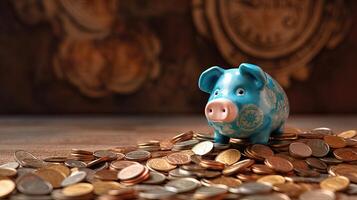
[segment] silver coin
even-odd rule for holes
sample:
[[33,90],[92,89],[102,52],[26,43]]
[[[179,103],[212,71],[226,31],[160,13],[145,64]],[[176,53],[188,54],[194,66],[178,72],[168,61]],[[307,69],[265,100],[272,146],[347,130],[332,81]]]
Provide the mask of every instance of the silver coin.
[[87,174],[85,171],[78,171],[76,172],[75,172],[69,176],[64,179],[61,184],[62,187],[65,187],[73,184],[78,183],[82,181],[86,178]]
[[145,184],[158,184],[162,183],[166,180],[166,176],[163,174],[158,172],[150,171],[150,175],[149,179],[148,179],[145,181],[141,183]]
[[53,189],[51,184],[39,177],[34,174],[30,173],[29,173],[20,177],[16,180],[17,186],[17,188],[21,193],[29,195],[45,195],[51,193]]
[[153,185],[137,184],[139,185],[134,185],[133,188],[137,191],[143,191],[154,190],[158,189],[159,190],[164,190],[166,189],[162,186],[157,185]]
[[34,172],[36,169],[32,168],[31,168],[21,167],[23,168],[18,168],[17,171],[17,177],[20,177],[26,174]]
[[335,200],[336,198],[334,192],[326,190],[311,190],[303,193],[299,196],[299,200]]
[[107,157],[112,160],[116,159],[117,158],[117,154],[116,154],[113,152],[106,150],[98,150],[94,152],[93,155],[99,158],[103,157]]
[[65,163],[66,166],[73,168],[75,167],[80,168],[86,167],[86,163],[85,163],[81,161],[69,159],[70,160],[66,160]]
[[272,187],[271,185],[255,182],[247,182],[249,183],[244,183],[236,187],[229,188],[229,191],[232,193],[248,195],[265,193],[269,193],[272,189]]
[[181,178],[179,179],[173,180],[165,184],[165,189],[169,191],[171,191],[175,193],[182,193],[192,191],[196,189],[196,188],[200,186],[200,182],[193,178]]
[[192,174],[185,173],[181,172],[183,171],[181,170],[177,168],[178,169],[171,170],[169,171],[169,175],[175,177],[183,177],[192,176]]
[[319,183],[325,179],[327,177],[320,175],[320,177],[301,177],[297,176],[285,177],[287,181],[295,182],[299,183],[297,182],[310,183]]
[[198,155],[202,156],[207,154],[211,152],[213,148],[214,144],[210,141],[203,141],[205,142],[201,142],[195,145],[192,149],[193,152],[197,155]]
[[22,150],[16,150],[14,154],[14,158],[20,165],[24,167],[28,167],[39,168],[44,166],[45,164],[45,162],[39,159],[32,154],[26,151]]
[[192,139],[190,140],[184,141],[176,143],[174,146],[174,147],[181,148],[187,148],[185,147],[190,148],[192,147],[198,143],[199,143],[199,141],[194,139]]
[[134,160],[136,161],[145,160],[151,157],[151,153],[149,151],[139,150],[135,150],[137,151],[132,151],[127,153],[125,156],[126,159],[129,160]]
[[325,127],[320,127],[318,128],[313,129],[312,128],[311,133],[318,134],[333,135],[333,131],[329,128]]
[[229,148],[230,146],[230,144],[226,144],[214,143],[214,149],[217,150],[224,150]]
[[346,193],[352,195],[356,195],[357,193],[357,184],[353,184],[351,183],[348,187],[346,191]]
[[17,169],[19,167],[19,163],[17,162],[10,162],[0,165],[0,168],[8,168]]
[[147,199],[161,199],[168,198],[174,195],[175,195],[175,193],[164,189],[152,189],[154,190],[149,190],[143,191],[139,193],[139,197]]
[[82,171],[86,172],[86,176],[85,179],[86,181],[91,183],[97,180],[94,178],[94,176],[96,171],[93,170],[88,168],[79,168],[78,171]]

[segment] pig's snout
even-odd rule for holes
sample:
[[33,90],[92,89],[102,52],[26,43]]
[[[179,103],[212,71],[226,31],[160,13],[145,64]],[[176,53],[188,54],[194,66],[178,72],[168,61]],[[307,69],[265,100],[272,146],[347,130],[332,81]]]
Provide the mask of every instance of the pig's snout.
[[205,108],[205,114],[207,118],[207,119],[213,122],[232,122],[237,117],[238,113],[238,109],[236,105],[231,101],[227,99],[217,99],[210,102],[208,102]]

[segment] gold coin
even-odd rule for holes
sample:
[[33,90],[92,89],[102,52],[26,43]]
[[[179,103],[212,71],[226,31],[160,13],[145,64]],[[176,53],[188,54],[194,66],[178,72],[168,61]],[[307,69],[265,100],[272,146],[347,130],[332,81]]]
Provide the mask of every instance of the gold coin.
[[348,178],[344,176],[333,176],[324,180],[320,183],[320,187],[323,189],[328,190],[335,192],[344,190],[345,189],[348,187],[350,182]]
[[224,176],[220,176],[220,177],[209,180],[210,185],[211,184],[218,185],[224,185],[230,187],[235,187],[243,183],[242,182],[242,181],[236,178]]
[[61,187],[61,182],[67,177],[61,173],[53,169],[42,168],[34,172],[35,174],[48,182],[54,187],[52,188],[57,188]]
[[70,169],[64,165],[60,164],[51,164],[47,166],[46,167],[46,168],[55,170],[61,173],[66,177],[70,175]]
[[0,198],[2,198],[6,197],[10,194],[12,193],[15,188],[16,185],[15,184],[12,180],[6,179],[2,180],[0,180]]
[[217,161],[227,165],[231,165],[239,161],[241,154],[239,150],[235,149],[228,149],[218,154],[215,159]]
[[97,181],[92,183],[94,188],[94,193],[97,195],[101,195],[105,194],[109,191],[111,190],[115,190],[120,189],[126,187],[115,181]]
[[285,178],[283,176],[277,175],[268,175],[258,179],[257,182],[267,184],[269,184],[273,186],[278,184],[282,184],[285,183]]
[[15,169],[9,168],[0,168],[0,177],[10,177],[8,178],[16,176],[17,172]]
[[95,190],[94,189],[93,185],[92,185],[88,183],[79,183],[77,184],[71,185],[63,189],[62,192],[65,196],[72,197],[78,197],[90,194],[91,193]]
[[357,131],[355,130],[347,130],[349,131],[345,131],[338,134],[337,136],[341,137],[346,139],[355,137],[357,135]]
[[162,158],[154,158],[147,161],[147,166],[152,169],[159,171],[164,171],[166,172],[176,168],[176,166],[169,163],[168,162],[166,159]]

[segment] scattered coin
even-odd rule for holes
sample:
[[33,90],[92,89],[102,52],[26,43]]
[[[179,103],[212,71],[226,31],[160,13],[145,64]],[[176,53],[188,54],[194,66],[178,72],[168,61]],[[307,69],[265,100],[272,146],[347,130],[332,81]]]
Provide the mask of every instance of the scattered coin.
[[16,181],[17,188],[21,193],[29,195],[45,195],[51,193],[53,188],[51,184],[34,174],[30,173],[24,175],[19,177]]
[[2,179],[4,180],[0,180],[0,198],[4,198],[10,195],[14,190],[16,186],[14,182],[12,180],[6,179]]
[[239,150],[235,149],[229,149],[224,151],[220,153],[219,153],[215,159],[217,161],[227,165],[231,165],[239,161],[241,156],[241,154]]
[[61,183],[66,177],[65,175],[53,169],[44,168],[40,168],[42,169],[37,170],[34,172],[35,174],[51,184],[53,188],[57,188],[61,187]]
[[200,186],[200,182],[193,178],[178,178],[180,179],[173,180],[165,184],[165,188],[169,191],[171,191],[177,193],[182,193],[189,192],[196,189],[196,188]]
[[277,175],[268,175],[266,176],[265,176],[257,180],[257,182],[262,183],[269,184],[275,186],[273,185],[281,184],[285,183],[285,178],[283,176]]
[[86,183],[79,183],[65,187],[62,191],[63,194],[68,197],[79,197],[84,196],[90,194],[94,191],[94,188],[92,184]]
[[301,142],[294,142],[289,145],[289,152],[291,156],[299,158],[303,158],[310,157],[312,155],[312,151],[310,147],[308,145]]
[[143,165],[139,164],[134,164],[136,165],[131,165],[121,170],[118,174],[118,178],[121,180],[127,180],[138,177],[141,173],[142,174],[145,169],[145,167]]
[[13,177],[17,175],[17,171],[15,169],[11,168],[7,168],[3,167],[5,168],[0,168],[0,177],[5,177],[9,178]]
[[173,165],[169,163],[168,162],[166,159],[162,158],[154,158],[147,161],[147,166],[152,169],[155,170],[160,171],[167,172],[171,170],[176,168],[176,165]]
[[308,190],[310,191],[306,191],[300,195],[299,200],[335,200],[335,194],[333,192],[326,190]]
[[213,146],[214,146],[212,142],[210,141],[203,141],[205,142],[201,142],[195,145],[192,149],[192,150],[196,155],[200,155],[201,156],[205,155],[209,153],[213,150]]
[[343,176],[333,176],[324,180],[320,183],[320,187],[323,189],[328,190],[335,192],[344,190],[348,187],[350,182],[348,178]]
[[17,169],[19,167],[19,163],[17,162],[10,162],[0,165],[0,168],[8,168]]
[[278,172],[285,173],[287,173],[293,170],[294,168],[291,162],[283,158],[276,156],[271,156],[267,158],[266,159],[264,162],[267,166],[274,170]]
[[182,165],[187,164],[191,162],[190,155],[183,153],[177,152],[179,153],[173,153],[167,156],[167,158],[166,158],[169,163],[173,165]]
[[127,160],[136,161],[143,161],[149,159],[151,157],[151,153],[149,151],[139,150],[135,150],[137,151],[132,151],[127,153],[126,155],[125,153],[125,157]]
[[[251,144],[245,139],[231,139],[229,144],[223,144],[213,143],[213,138],[211,134],[198,134],[191,132],[187,132],[174,137],[170,140],[141,142],[136,146],[124,146],[94,151],[72,149],[69,156],[50,156],[42,160],[37,158],[29,152],[21,150],[15,152],[14,157],[16,161],[0,165],[0,198],[7,198],[13,200],[84,200],[91,199],[106,200],[129,199],[232,199],[259,200],[284,200],[297,199],[301,200],[330,199],[348,199],[357,194],[357,142],[355,130],[346,131],[335,135],[331,129],[322,127],[316,129],[304,131],[298,130],[286,131],[280,135],[272,135],[267,145],[257,144]],[[10,182],[17,176],[16,183]]]
[[81,182],[86,178],[87,174],[85,171],[79,171],[75,172],[71,175],[67,177],[61,182],[61,186],[64,187],[75,184]]

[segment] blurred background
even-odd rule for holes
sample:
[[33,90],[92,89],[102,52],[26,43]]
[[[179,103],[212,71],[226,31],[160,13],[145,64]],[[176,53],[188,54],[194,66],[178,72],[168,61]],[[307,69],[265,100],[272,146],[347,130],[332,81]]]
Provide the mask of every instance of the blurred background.
[[217,65],[227,68],[236,67],[242,62],[251,62],[259,65],[279,81],[284,87],[288,95],[292,114],[348,114],[357,113],[357,68],[354,60],[357,56],[357,29],[354,25],[357,19],[357,1],[348,0],[179,0],[1,0],[0,4],[0,114],[86,114],[90,113],[139,114],[183,114],[202,113],[208,96],[197,88],[197,81],[201,72],[210,66]]

